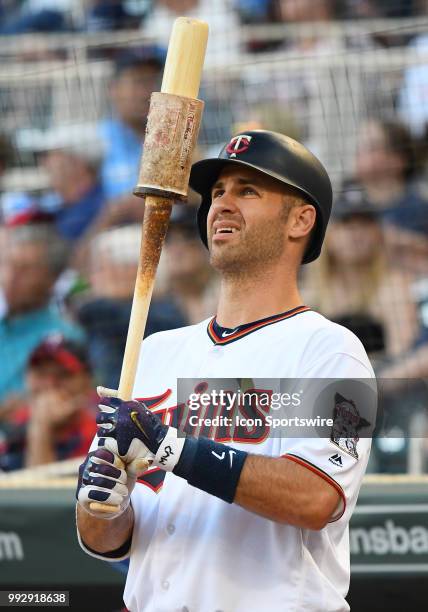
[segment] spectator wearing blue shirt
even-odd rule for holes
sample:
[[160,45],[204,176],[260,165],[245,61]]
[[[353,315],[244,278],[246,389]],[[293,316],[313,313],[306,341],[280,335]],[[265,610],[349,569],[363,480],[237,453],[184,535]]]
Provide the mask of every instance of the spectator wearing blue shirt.
[[57,231],[61,237],[71,242],[81,239],[98,217],[106,201],[99,175],[103,152],[103,144],[98,135],[98,126],[94,124],[64,124],[44,131],[37,129],[26,129],[17,140],[17,146],[23,152],[28,151],[37,155],[38,164],[47,176],[48,191],[37,197],[22,193],[5,193],[1,200],[3,222],[13,221],[16,217],[32,215],[36,212],[50,215],[54,220]]
[[[119,206],[119,214],[131,207],[131,221],[133,205],[141,210],[141,200],[131,196],[137,180],[151,93],[160,89],[161,72],[164,62],[164,52],[158,48],[149,46],[141,49],[123,51],[116,60],[113,77],[110,86],[110,96],[112,108],[111,116],[101,121],[99,125],[99,133],[104,145],[104,158],[101,169],[102,186],[110,206],[110,212],[114,215],[115,206]],[[116,223],[116,218],[113,223],[106,222],[105,225]]]
[[41,159],[41,164],[46,170],[51,190],[41,198],[40,206],[42,210],[53,213],[58,234],[67,240],[74,241],[80,239],[88,230],[101,212],[105,202],[105,197],[99,176],[99,165],[101,161],[102,148],[100,143],[89,145],[84,141],[78,149],[70,144],[59,148],[54,148],[44,153]]
[[92,124],[58,126],[47,132],[39,139],[38,150],[40,154],[40,164],[44,169],[48,177],[50,190],[41,199],[38,206],[44,211],[54,215],[56,228],[60,236],[69,241],[76,241],[83,237],[99,215],[105,203],[105,197],[99,176],[99,171],[103,153],[102,141],[97,136],[97,126]]
[[4,401],[10,394],[23,392],[24,386],[24,375],[29,355],[34,349],[48,334],[59,332],[69,339],[82,339],[82,333],[77,325],[65,318],[50,302],[52,288],[60,273],[64,270],[68,257],[68,247],[65,241],[61,239],[52,223],[40,222],[10,227],[4,226],[0,228],[0,243],[2,255],[0,262],[0,282],[2,306],[0,316],[0,402]]

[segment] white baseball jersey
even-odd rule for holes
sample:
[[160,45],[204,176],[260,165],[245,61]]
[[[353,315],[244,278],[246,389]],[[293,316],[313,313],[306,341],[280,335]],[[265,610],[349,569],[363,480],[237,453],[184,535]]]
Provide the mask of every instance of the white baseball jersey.
[[[148,472],[136,486],[132,495],[135,521],[124,600],[131,612],[257,612],[261,610],[291,612],[339,612],[350,610],[345,598],[349,586],[350,570],[348,526],[368,460],[370,439],[359,439],[354,453],[326,438],[283,438],[263,436],[241,442],[228,438],[224,431],[213,428],[210,436],[253,454],[261,454],[293,461],[308,468],[330,483],[340,493],[340,503],[330,523],[319,532],[277,523],[221,500],[189,485],[184,479],[156,468]],[[235,330],[220,330],[213,319],[197,325],[155,334],[143,342],[133,397],[143,398],[151,408],[166,420],[177,410],[176,384],[178,378],[214,379],[235,377],[252,379],[253,383],[267,378],[374,378],[373,371],[360,341],[349,331],[304,306]]]

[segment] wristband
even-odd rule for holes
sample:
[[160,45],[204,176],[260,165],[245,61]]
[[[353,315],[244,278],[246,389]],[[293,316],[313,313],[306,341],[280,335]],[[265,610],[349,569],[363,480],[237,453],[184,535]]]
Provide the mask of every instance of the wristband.
[[189,484],[215,496],[229,503],[233,502],[242,469],[247,456],[246,452],[232,448],[204,437],[198,438],[187,437],[179,461],[173,469],[173,473],[187,480]]

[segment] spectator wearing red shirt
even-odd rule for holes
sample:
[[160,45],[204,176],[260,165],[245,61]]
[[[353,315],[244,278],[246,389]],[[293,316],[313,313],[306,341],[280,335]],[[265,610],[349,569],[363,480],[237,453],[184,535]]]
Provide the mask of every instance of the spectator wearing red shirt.
[[84,348],[76,343],[65,339],[59,333],[47,337],[32,353],[29,360],[26,376],[26,383],[28,394],[27,404],[12,415],[14,433],[11,437],[9,448],[10,457],[9,466],[2,466],[7,469],[40,465],[81,456],[86,453],[96,432],[95,418],[97,406],[97,397],[93,390],[91,373]]

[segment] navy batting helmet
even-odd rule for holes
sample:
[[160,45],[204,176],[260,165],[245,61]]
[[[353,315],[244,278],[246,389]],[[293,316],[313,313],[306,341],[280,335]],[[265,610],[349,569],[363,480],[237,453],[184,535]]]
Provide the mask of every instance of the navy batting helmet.
[[190,176],[190,186],[203,197],[198,212],[198,223],[201,239],[207,247],[207,232],[206,221],[211,202],[211,190],[222,170],[227,165],[239,165],[257,170],[277,180],[298,190],[316,208],[316,222],[312,237],[304,254],[302,263],[308,263],[316,259],[320,253],[332,207],[332,189],[329,177],[325,169],[318,159],[306,148],[295,140],[278,133],[262,130],[251,130],[233,137],[224,147],[217,158],[203,160],[193,164]]

